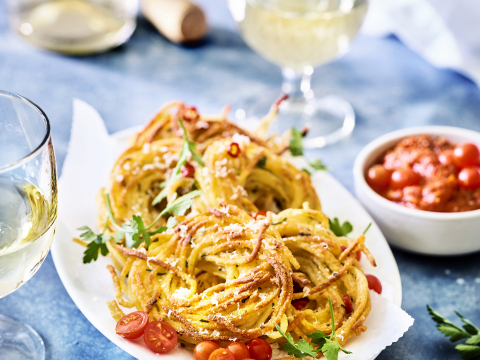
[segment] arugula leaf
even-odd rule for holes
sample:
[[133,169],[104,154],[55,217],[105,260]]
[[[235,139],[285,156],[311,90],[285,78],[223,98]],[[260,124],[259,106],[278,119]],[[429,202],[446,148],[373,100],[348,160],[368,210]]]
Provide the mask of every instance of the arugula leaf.
[[202,166],[205,165],[202,158],[196,151],[196,144],[188,139],[187,132],[181,119],[179,117],[178,121],[183,131],[183,143],[176,166],[172,172],[171,177],[166,181],[161,184],[163,187],[162,191],[156,196],[151,205],[155,205],[162,201],[168,194],[168,190],[171,184],[178,179],[181,178],[181,168],[187,161],[189,155],[198,163]]
[[195,190],[180,197],[176,199],[172,202],[161,212],[160,216],[167,214],[179,215],[183,216],[187,210],[191,207],[195,198],[201,194],[201,190]]
[[294,127],[292,127],[291,132],[291,137],[289,146],[290,152],[292,156],[299,156],[303,155],[303,154],[302,133]]
[[471,345],[460,344],[456,345],[455,349],[459,351],[462,356],[462,360],[468,360],[476,358],[480,355],[480,348],[479,346]]
[[303,171],[309,175],[310,177],[312,174],[308,169],[304,168],[302,168],[302,172]]
[[466,360],[477,358],[480,354],[480,331],[477,327],[455,310],[456,314],[464,324],[463,329],[454,324],[427,305],[427,309],[433,320],[437,323],[436,328],[452,342],[455,342],[467,338],[465,344],[459,344],[455,346],[455,349],[459,351],[463,359]]
[[167,224],[167,228],[173,228],[178,224],[178,220],[173,216],[172,216],[168,218]]
[[132,237],[133,243],[132,247],[138,248],[142,242],[145,242],[147,249],[150,245],[150,235],[146,229],[142,218],[138,215],[133,215],[131,220],[129,221],[131,227],[133,231]]
[[322,171],[329,171],[330,169],[326,167],[321,159],[315,159],[311,161],[310,161],[309,165],[315,170]]
[[296,344],[295,342],[290,334],[285,334],[279,325],[275,323],[275,326],[278,332],[287,339],[287,342],[284,346],[284,350],[288,352],[289,355],[293,355],[297,358],[303,358],[309,356],[315,357],[318,356],[318,352],[312,348],[314,347],[302,338]]
[[334,218],[334,220],[329,219],[329,223],[330,229],[335,235],[340,237],[343,236],[348,236],[346,235],[353,231],[353,227],[350,222],[346,221],[342,224],[341,225],[338,219],[339,218]]

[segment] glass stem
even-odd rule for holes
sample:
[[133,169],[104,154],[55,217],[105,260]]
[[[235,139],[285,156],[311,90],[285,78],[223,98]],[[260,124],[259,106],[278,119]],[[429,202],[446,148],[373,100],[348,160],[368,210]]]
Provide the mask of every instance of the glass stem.
[[313,68],[309,66],[305,68],[303,72],[299,72],[294,70],[290,68],[282,68],[283,81],[282,88],[283,92],[289,95],[289,100],[295,102],[305,102],[313,98],[313,93],[311,89],[311,76],[313,72]]

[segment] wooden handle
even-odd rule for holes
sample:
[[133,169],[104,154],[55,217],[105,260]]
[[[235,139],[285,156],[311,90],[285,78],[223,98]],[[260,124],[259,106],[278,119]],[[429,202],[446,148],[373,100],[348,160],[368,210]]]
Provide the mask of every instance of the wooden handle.
[[190,42],[200,40],[206,34],[208,27],[205,15],[202,9],[195,4],[187,0],[142,0],[142,11],[145,17],[166,37],[173,42],[178,43]]

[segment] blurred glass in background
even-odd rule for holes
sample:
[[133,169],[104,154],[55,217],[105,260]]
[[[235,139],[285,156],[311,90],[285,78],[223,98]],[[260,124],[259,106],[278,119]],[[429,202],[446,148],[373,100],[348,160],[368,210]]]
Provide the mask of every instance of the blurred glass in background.
[[136,18],[139,0],[8,0],[10,26],[21,36],[32,44],[49,50],[67,54],[80,55],[101,52],[120,45],[128,40],[136,27]]

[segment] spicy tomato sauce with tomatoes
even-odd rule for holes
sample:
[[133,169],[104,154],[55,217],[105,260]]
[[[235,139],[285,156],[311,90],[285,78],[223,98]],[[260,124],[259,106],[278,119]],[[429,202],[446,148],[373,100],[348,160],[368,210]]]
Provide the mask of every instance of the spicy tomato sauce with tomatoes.
[[427,135],[405,137],[391,150],[386,153],[377,164],[372,166],[368,171],[366,175],[367,182],[377,193],[389,200],[404,206],[421,210],[437,212],[460,212],[480,209],[480,154],[476,145],[470,143],[454,145],[444,138]]

